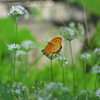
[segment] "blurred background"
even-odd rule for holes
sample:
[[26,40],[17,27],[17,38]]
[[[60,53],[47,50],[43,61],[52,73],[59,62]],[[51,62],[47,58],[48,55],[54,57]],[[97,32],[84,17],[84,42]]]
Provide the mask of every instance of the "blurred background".
[[[18,44],[19,44],[24,40],[31,40],[35,42],[37,46],[34,50],[30,50],[28,54],[30,56],[29,57],[28,61],[30,74],[28,74],[30,78],[30,82],[37,79],[37,78],[41,80],[45,75],[45,71],[41,71],[40,74],[39,72],[40,76],[35,77],[37,74],[36,69],[34,72],[34,68],[37,68],[37,70],[41,70],[44,66],[48,66],[48,62],[50,63],[49,59],[44,56],[45,55],[41,56],[42,54],[41,50],[43,50],[47,44],[52,38],[60,36],[59,28],[65,24],[67,27],[71,22],[75,22],[75,24],[81,23],[84,27],[86,30],[85,21],[85,16],[84,11],[86,11],[87,20],[88,26],[89,35],[92,46],[87,44],[87,39],[84,38],[80,39],[76,39],[72,41],[72,46],[74,57],[74,58],[81,52],[92,50],[96,47],[100,47],[99,41],[100,33],[100,21],[99,23],[100,15],[100,0],[42,0],[38,1],[30,0],[0,0],[0,68],[1,66],[0,73],[0,78],[5,82],[11,78],[6,77],[10,72],[10,68],[9,68],[11,60],[8,60],[10,55],[8,50],[7,49],[7,44],[15,43],[14,42],[14,35],[15,21],[7,15],[10,7],[20,5],[27,9],[29,13],[24,16],[20,17],[18,21]],[[69,52],[69,46],[67,42],[63,39],[62,43],[63,47],[61,53],[63,56],[67,55],[68,58],[70,58]],[[43,79],[45,80],[51,80],[47,78],[49,77],[45,78]],[[98,36],[95,41],[94,42],[94,37],[95,37]],[[84,36],[85,37],[86,35],[86,31],[85,29]],[[76,58],[74,63],[78,63]],[[56,77],[55,78],[56,82],[60,79],[58,78],[56,81]],[[66,51],[64,51],[65,49],[66,47]],[[54,66],[58,66],[58,64]],[[47,69],[48,71],[48,67],[46,67]],[[57,73],[54,74],[57,75]],[[84,47],[86,46],[87,48]]]

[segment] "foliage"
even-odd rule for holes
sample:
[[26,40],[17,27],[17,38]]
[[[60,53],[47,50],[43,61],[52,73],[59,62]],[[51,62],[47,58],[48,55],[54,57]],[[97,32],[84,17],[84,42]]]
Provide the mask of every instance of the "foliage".
[[[95,33],[90,39],[90,44],[88,44],[87,39],[84,43],[85,47],[83,46],[81,53],[86,53],[83,56],[88,58],[87,53],[91,54],[91,55],[87,61],[87,59],[83,60],[79,59],[79,55],[78,53],[75,57],[75,69],[74,67],[75,75],[74,73],[75,81],[75,96],[73,96],[73,77],[72,72],[73,70],[70,63],[71,61],[67,59],[62,57],[59,58],[60,62],[60,65],[56,58],[52,61],[53,75],[54,82],[51,82],[51,73],[50,62],[43,64],[41,64],[41,68],[38,68],[37,65],[41,59],[42,56],[33,63],[32,65],[28,66],[28,53],[30,49],[34,49],[32,45],[31,46],[31,47],[24,52],[22,52],[23,48],[22,47],[17,49],[17,50],[14,55],[13,49],[12,51],[8,51],[7,48],[7,44],[11,44],[15,42],[15,31],[14,25],[15,21],[9,18],[4,18],[6,19],[0,19],[0,100],[21,100],[19,99],[26,100],[75,100],[100,100],[100,78],[99,67],[97,67],[95,75],[93,72],[93,66],[99,66],[100,62],[99,60],[100,56],[100,50],[97,55],[93,53],[93,49],[96,47],[100,47],[100,21],[98,22]],[[18,44],[21,46],[22,41],[26,40],[30,40],[31,42],[34,41],[35,44],[37,44],[37,48],[41,46],[43,48],[44,48],[41,44],[39,45],[36,39],[37,38],[32,37],[30,32],[26,29],[22,29],[18,30]],[[16,78],[14,82],[12,78],[13,61],[13,57],[15,57],[15,55],[20,58],[16,58]],[[81,24],[77,24],[78,28],[77,27],[79,33],[83,33],[86,31],[85,30]],[[82,90],[84,89],[84,76],[86,73],[86,79],[87,85],[86,90]],[[84,75],[84,63],[85,61],[86,72]],[[65,81],[63,85],[63,74],[64,73],[65,77]],[[69,34],[65,34],[64,37],[67,36]],[[74,27],[72,22],[71,27]],[[77,0],[77,2],[83,2],[83,1],[79,1]],[[63,68],[63,73],[62,74],[62,66]],[[97,11],[96,14],[100,14]],[[84,1],[85,2],[89,3],[87,2],[89,1]],[[71,30],[67,30],[67,32],[69,31]],[[87,49],[83,48],[87,47]],[[6,27],[3,26],[7,25],[6,26]],[[76,35],[75,38],[77,37]]]
[[[15,24],[14,26],[14,20],[13,20],[9,18],[3,18],[5,19],[0,19],[0,61],[1,63],[1,58],[8,52],[7,48],[7,44],[10,44],[15,42],[15,38],[14,40],[15,37],[15,35],[14,32],[15,34],[14,28]],[[30,30],[24,29],[20,29],[18,32],[18,41],[19,45],[23,40],[31,40],[36,42],[37,43],[34,37],[32,37],[29,31]]]
[[100,10],[99,12],[100,6],[99,7],[100,3],[100,0],[65,0],[71,3],[77,3],[83,7],[85,3],[86,10],[87,9],[90,13],[94,13],[92,14],[99,16],[100,14]]
[[[35,82],[29,87],[26,86],[20,82],[7,82],[7,83],[5,86],[0,80],[0,100],[12,100],[10,99],[17,100],[33,100],[31,99],[38,100],[52,100],[50,99],[57,100],[64,100],[64,94],[65,96],[65,100],[74,100],[74,97],[73,96],[69,94],[69,89],[65,87],[63,87],[63,84],[58,82],[59,83],[53,82],[52,82],[48,84],[41,82],[43,81],[39,82]],[[82,90],[81,92],[77,94],[76,100],[88,100],[86,99],[90,100],[92,99],[99,100],[99,97],[97,97],[96,98],[95,93],[89,92],[84,91],[86,90]]]

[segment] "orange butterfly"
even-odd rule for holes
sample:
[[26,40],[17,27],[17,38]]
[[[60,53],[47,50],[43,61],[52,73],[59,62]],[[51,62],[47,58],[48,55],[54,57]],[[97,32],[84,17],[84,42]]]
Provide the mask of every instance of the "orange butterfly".
[[61,50],[62,46],[61,44],[62,38],[61,37],[57,37],[55,38],[54,38],[49,42],[48,43],[44,50],[44,54],[47,55],[49,55],[51,53],[57,53]]

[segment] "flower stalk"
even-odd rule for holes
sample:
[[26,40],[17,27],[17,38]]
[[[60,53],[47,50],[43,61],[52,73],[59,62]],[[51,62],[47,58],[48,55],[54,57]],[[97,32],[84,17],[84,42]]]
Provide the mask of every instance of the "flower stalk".
[[53,73],[52,62],[52,58],[51,60],[51,80],[53,83]]
[[62,69],[63,79],[63,84],[65,87],[65,80],[64,69],[62,65]]
[[69,41],[70,50],[72,63],[73,75],[73,93],[75,97],[75,75],[74,68],[73,57],[71,44],[71,41]]
[[21,81],[21,80],[22,75],[21,77],[22,70],[22,62],[19,62],[19,81]]
[[99,67],[98,65],[97,72],[95,77],[94,86],[94,92],[96,89],[96,87],[97,83],[96,85],[98,78]]
[[18,18],[17,16],[15,24],[16,30],[15,28],[16,32],[15,39],[15,44],[17,44],[17,38],[18,26]]
[[84,88],[86,91],[86,85],[87,87],[86,82],[87,84],[86,79],[86,61],[84,64],[84,76],[85,80],[84,84]]
[[98,73],[100,73],[100,48],[95,48],[94,52],[92,52],[96,54],[96,59],[95,64],[96,62],[97,66],[95,66],[91,69],[93,69],[93,73],[96,73],[96,75],[94,83],[94,90],[95,92],[96,88],[97,83],[96,85],[98,78]]

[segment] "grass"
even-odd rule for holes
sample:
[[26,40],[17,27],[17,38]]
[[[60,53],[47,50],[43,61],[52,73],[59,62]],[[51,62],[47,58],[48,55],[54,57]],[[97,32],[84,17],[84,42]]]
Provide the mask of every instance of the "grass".
[[[68,60],[68,64],[65,64],[66,61],[64,61],[65,57],[64,59],[58,59],[59,61],[51,59],[50,58],[51,62],[47,63],[43,63],[42,68],[38,69],[37,65],[41,59],[42,58],[39,59],[31,65],[31,68],[29,67],[28,62],[28,55],[27,55],[30,50],[35,48],[34,47],[35,43],[37,44],[36,40],[31,37],[29,32],[25,30],[22,31],[17,28],[17,40],[21,47],[22,40],[26,40],[28,39],[32,41],[29,41],[25,42],[29,44],[27,46],[28,50],[23,47],[19,48],[19,50],[17,46],[15,51],[21,50],[24,52],[19,52],[14,54],[15,49],[13,46],[12,49],[14,50],[8,51],[7,48],[7,44],[9,43],[13,43],[14,39],[15,39],[13,35],[12,34],[13,39],[10,37],[6,37],[5,31],[3,27],[2,28],[2,40],[6,38],[11,42],[6,42],[6,44],[4,44],[0,45],[0,46],[5,47],[3,53],[3,49],[0,53],[2,55],[0,59],[1,60],[0,69],[0,100],[21,100],[19,99],[26,100],[100,100],[100,90],[99,86],[100,78],[99,80],[100,74],[98,72],[94,74],[91,72],[93,72],[92,68],[94,64],[95,65],[99,66],[100,63],[99,58],[100,54],[100,50],[96,51],[96,53],[93,53],[93,49],[92,48],[90,53],[87,49],[86,53],[87,52],[91,54],[91,58],[87,60],[87,55],[80,60],[79,56],[81,53],[75,56],[76,63],[75,61],[73,64],[73,58],[71,44],[70,42],[79,35],[78,32],[82,33],[75,27],[74,28],[70,27],[68,28],[64,27],[60,34],[64,38],[69,41],[70,45],[71,56],[72,60]],[[15,31],[11,28],[14,26],[14,22],[12,22],[12,26],[11,24],[8,18],[8,22],[4,21],[6,20],[0,21],[2,22],[9,23],[8,26],[11,25],[8,30],[10,31],[8,32]],[[58,55],[55,54],[51,56],[55,58],[60,56],[57,52]],[[13,57],[17,57],[14,64],[13,63]],[[26,32],[27,36],[23,35],[24,32]],[[86,65],[83,64],[84,61],[86,61]],[[13,81],[13,77],[15,77],[14,79]],[[97,72],[99,69],[98,67]],[[14,72],[14,74],[11,73]],[[74,32],[75,34],[72,33]],[[25,46],[26,48],[26,43]],[[60,54],[62,53],[61,51]],[[73,67],[70,66],[72,65]]]

